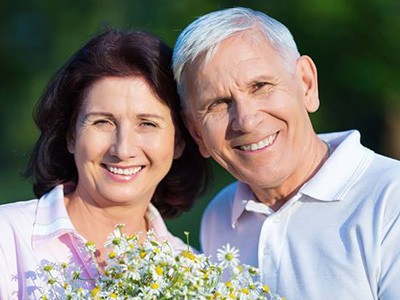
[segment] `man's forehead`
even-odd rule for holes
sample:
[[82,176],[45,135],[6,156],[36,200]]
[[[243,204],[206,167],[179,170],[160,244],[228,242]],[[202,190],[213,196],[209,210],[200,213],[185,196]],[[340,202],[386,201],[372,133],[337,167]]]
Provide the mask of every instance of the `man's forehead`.
[[188,77],[192,81],[207,81],[210,77],[216,80],[221,76],[230,75],[241,75],[235,72],[241,72],[245,69],[251,69],[253,64],[257,64],[264,63],[268,61],[272,62],[281,59],[275,49],[264,39],[254,36],[249,36],[249,34],[238,34],[221,42],[216,49],[212,56],[207,57],[205,53],[203,53],[197,57],[194,61],[186,66],[183,73],[184,77]]

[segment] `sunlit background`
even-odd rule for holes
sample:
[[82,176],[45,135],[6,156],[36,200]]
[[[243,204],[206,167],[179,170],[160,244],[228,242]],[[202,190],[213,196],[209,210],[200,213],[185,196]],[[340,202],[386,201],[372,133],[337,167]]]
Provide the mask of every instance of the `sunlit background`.
[[[23,180],[21,176],[38,133],[32,120],[32,111],[36,102],[53,73],[79,48],[95,33],[106,27],[134,28],[154,32],[171,46],[182,29],[198,16],[213,10],[236,6],[245,6],[263,11],[287,25],[294,35],[301,53],[310,55],[318,66],[321,104],[320,110],[312,116],[317,132],[357,129],[362,133],[362,143],[377,152],[400,159],[400,0],[261,0],[257,1],[189,0],[133,0],[129,1],[117,0],[46,0],[40,1],[18,0],[0,0],[0,203],[4,203],[33,198],[30,182]],[[183,238],[183,230],[189,231],[192,246],[198,247],[198,229],[202,212],[210,199],[223,186],[234,180],[211,161],[213,172],[212,184],[207,194],[199,200],[193,210],[174,220],[168,221],[168,226],[173,233]]]

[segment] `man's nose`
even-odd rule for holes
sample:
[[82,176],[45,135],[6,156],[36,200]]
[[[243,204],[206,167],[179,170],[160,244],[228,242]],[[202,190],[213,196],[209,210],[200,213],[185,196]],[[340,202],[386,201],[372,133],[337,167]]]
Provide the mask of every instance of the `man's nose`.
[[232,111],[231,120],[231,127],[234,132],[249,133],[255,130],[262,122],[262,118],[260,110],[249,100],[243,99],[239,99],[241,100],[234,101],[234,106]]

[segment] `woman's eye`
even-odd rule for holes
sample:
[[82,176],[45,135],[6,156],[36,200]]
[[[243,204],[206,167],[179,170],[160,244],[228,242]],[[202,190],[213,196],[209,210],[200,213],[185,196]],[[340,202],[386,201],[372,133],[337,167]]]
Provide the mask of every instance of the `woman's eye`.
[[113,130],[114,128],[114,124],[111,120],[103,119],[98,119],[100,120],[95,120],[93,123],[96,127],[102,130]]
[[96,125],[100,125],[108,123],[108,121],[106,120],[97,120],[93,123]]
[[93,122],[95,123],[93,124],[98,125],[109,125],[107,124],[111,125],[111,122],[108,120],[97,120]]
[[156,123],[149,121],[142,121],[140,124],[141,126],[146,127],[158,127]]

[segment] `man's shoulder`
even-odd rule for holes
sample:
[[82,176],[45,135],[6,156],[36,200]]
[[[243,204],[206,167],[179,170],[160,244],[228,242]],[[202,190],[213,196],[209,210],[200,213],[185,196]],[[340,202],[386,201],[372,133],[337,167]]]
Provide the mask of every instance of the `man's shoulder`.
[[225,187],[211,200],[203,214],[201,222],[200,239],[202,249],[207,255],[211,254],[216,255],[216,249],[221,246],[220,244],[221,240],[221,236],[227,237],[232,229],[231,224],[232,209],[237,189],[238,182],[234,182]]
[[366,190],[377,198],[376,204],[377,202],[380,206],[384,203],[386,218],[391,218],[396,215],[400,214],[400,161],[378,154],[374,154],[374,158],[368,170],[362,178]]
[[377,153],[365,146],[361,144],[361,136],[359,131],[355,130],[348,130],[348,131],[324,133],[317,135],[323,140],[327,142],[338,150],[340,154],[336,157],[335,164],[343,165],[347,166],[353,162],[355,175],[353,175],[363,179],[375,177],[376,183],[400,182],[400,161]]
[[373,159],[371,163],[370,167],[367,173],[370,176],[374,177],[377,183],[380,182],[396,182],[400,185],[400,161],[389,157],[374,153],[373,155]]
[[374,159],[376,162],[377,167],[381,167],[383,169],[393,172],[400,172],[400,160],[399,160],[386,156],[376,153],[374,153]]
[[221,211],[227,211],[224,209],[228,209],[232,207],[232,204],[236,193],[238,182],[236,181],[226,186],[217,193],[215,197],[211,200],[206,209],[204,214],[206,215],[211,214],[217,211],[220,215]]

